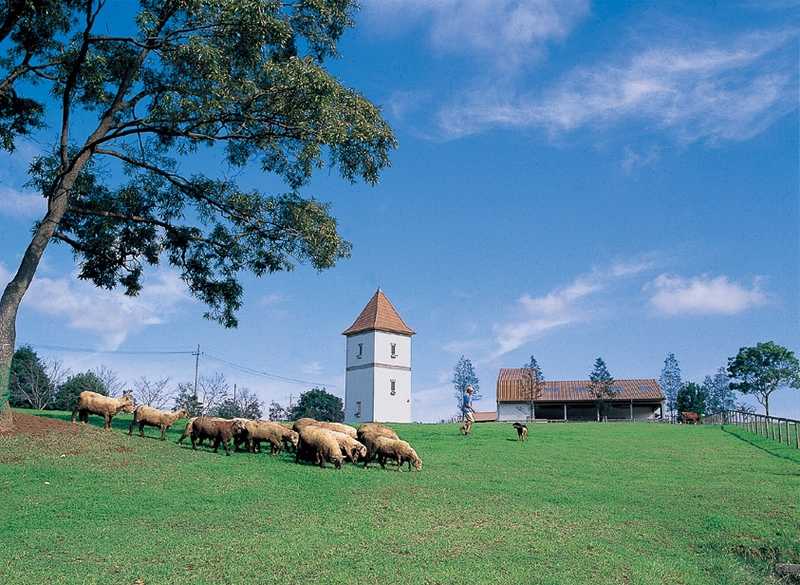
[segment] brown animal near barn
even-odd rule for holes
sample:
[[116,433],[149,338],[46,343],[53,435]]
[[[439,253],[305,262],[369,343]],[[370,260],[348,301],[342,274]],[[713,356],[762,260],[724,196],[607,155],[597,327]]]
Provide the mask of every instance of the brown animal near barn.
[[299,432],[299,441],[296,454],[296,462],[303,460],[312,462],[324,468],[326,461],[332,463],[337,469],[341,468],[343,458],[339,444],[329,431],[317,427],[313,425],[307,425]]
[[700,415],[695,412],[681,412],[681,422],[689,424],[698,424],[700,421]]
[[188,413],[184,408],[176,411],[164,411],[145,405],[140,405],[133,410],[133,419],[130,424],[129,429],[129,436],[131,435],[135,426],[139,425],[139,435],[144,438],[144,426],[150,426],[158,428],[161,432],[160,439],[165,441],[165,433],[177,420],[188,417]]
[[213,452],[217,454],[219,445],[222,444],[226,456],[230,455],[228,443],[243,427],[244,423],[240,420],[227,420],[201,416],[194,419],[191,423],[191,433],[190,435],[193,449],[195,449],[199,441],[207,439],[213,440]]
[[257,421],[248,421],[244,424],[244,428],[249,450],[255,454],[257,447],[260,451],[260,444],[263,440],[271,444],[271,454],[276,454],[281,452],[284,447],[296,449],[299,439],[298,433],[278,423],[269,421],[255,420]]
[[[396,461],[399,472],[404,463],[408,463],[408,469],[411,470],[412,465],[417,470],[421,470],[422,466],[422,462],[416,452],[408,442],[397,439],[393,439],[386,437],[378,437],[375,442],[375,454],[382,468],[385,468],[386,461],[390,459]],[[369,463],[368,459],[365,463]]]
[[88,423],[88,415],[92,414],[104,417],[104,430],[111,430],[111,421],[115,415],[122,411],[130,413],[134,411],[134,402],[130,393],[126,393],[118,398],[114,398],[90,391],[84,391],[80,393],[77,404],[72,413],[72,422],[74,423],[78,417],[81,422]]

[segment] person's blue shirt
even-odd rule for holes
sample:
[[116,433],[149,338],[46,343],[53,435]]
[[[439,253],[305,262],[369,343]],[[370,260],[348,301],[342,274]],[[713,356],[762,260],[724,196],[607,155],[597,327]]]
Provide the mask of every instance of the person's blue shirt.
[[463,393],[463,398],[462,411],[466,412],[471,409],[471,398],[470,394],[466,393]]

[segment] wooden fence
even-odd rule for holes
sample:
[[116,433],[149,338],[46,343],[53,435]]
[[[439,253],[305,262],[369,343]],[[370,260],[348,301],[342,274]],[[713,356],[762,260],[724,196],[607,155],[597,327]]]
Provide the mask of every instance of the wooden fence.
[[800,421],[793,419],[789,419],[739,411],[723,411],[716,414],[704,416],[702,420],[704,424],[734,425],[748,431],[796,448],[800,449]]

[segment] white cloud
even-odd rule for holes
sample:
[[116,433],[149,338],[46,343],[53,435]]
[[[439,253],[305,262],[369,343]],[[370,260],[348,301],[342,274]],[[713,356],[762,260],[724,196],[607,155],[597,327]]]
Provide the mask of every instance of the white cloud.
[[[57,319],[63,319],[69,327],[98,335],[104,350],[112,350],[118,348],[130,334],[143,330],[147,327],[165,323],[180,304],[191,300],[186,287],[177,274],[167,270],[160,270],[145,282],[142,293],[136,297],[129,297],[118,291],[99,289],[87,282],[81,281],[73,276],[60,278],[36,277],[23,301],[23,307],[32,309],[38,313]],[[0,284],[10,281],[11,275],[5,267],[0,264]]]
[[0,185],[0,214],[16,218],[29,218],[42,217],[47,208],[45,199],[38,193],[21,190],[8,186]]
[[439,127],[446,138],[457,138],[497,127],[542,129],[554,136],[588,127],[603,127],[633,119],[657,130],[670,132],[681,142],[745,140],[757,135],[780,117],[796,108],[797,77],[792,60],[781,50],[792,45],[797,33],[772,31],[742,36],[726,43],[692,42],[684,38],[589,66],[578,66],[542,92],[521,92],[515,87],[482,88],[465,94],[439,112]]
[[453,53],[472,53],[501,57],[507,66],[533,60],[546,43],[564,39],[577,24],[589,14],[589,0],[367,0],[363,3],[368,17],[375,22],[394,28],[402,21],[424,21],[429,28],[429,39],[435,47]]
[[520,347],[554,329],[589,320],[593,312],[583,303],[586,299],[606,289],[612,281],[636,275],[652,268],[653,262],[649,260],[636,260],[638,261],[616,262],[605,269],[596,269],[588,274],[579,276],[570,283],[541,296],[533,297],[527,294],[518,299],[518,309],[520,316],[515,320],[495,326],[495,350],[492,357],[497,358]]
[[760,279],[756,279],[751,287],[734,282],[724,275],[715,277],[705,275],[689,278],[665,274],[661,274],[653,281],[645,286],[645,291],[651,292],[650,303],[657,311],[665,315],[702,314],[734,315],[765,304],[769,299],[761,287]]

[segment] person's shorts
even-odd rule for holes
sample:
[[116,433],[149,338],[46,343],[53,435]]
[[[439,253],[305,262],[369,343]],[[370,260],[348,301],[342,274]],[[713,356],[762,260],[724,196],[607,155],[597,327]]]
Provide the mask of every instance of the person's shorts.
[[474,416],[472,412],[465,412],[467,413],[463,413],[463,417],[465,423],[466,422],[474,423]]

